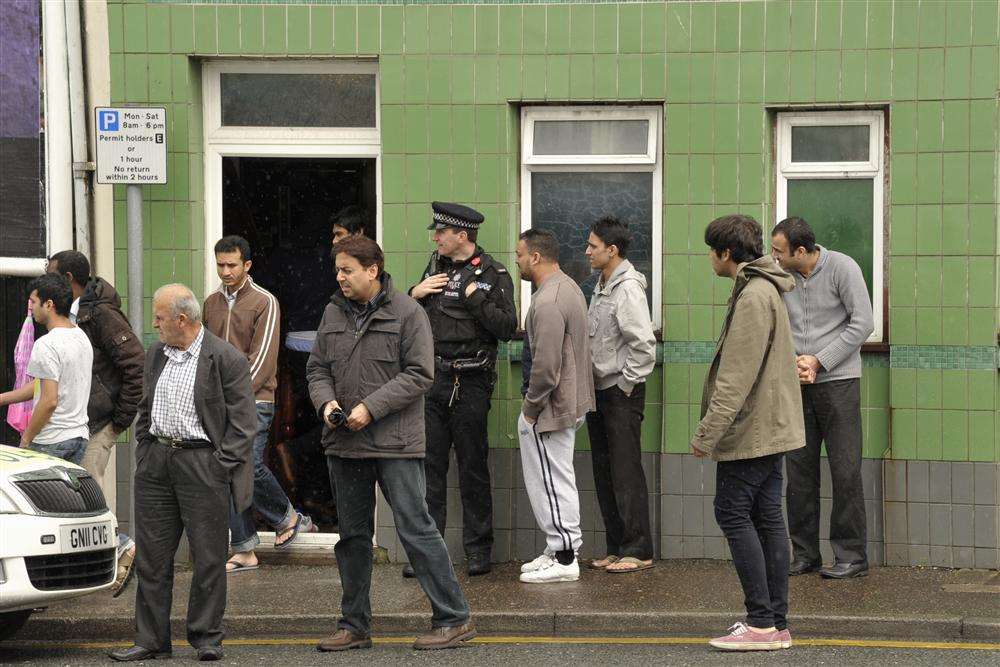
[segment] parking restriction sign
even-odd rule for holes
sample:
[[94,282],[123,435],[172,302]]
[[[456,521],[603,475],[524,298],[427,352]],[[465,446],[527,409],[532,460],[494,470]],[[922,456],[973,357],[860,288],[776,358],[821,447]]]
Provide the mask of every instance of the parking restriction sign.
[[167,180],[166,109],[162,107],[95,107],[96,141],[97,145],[96,158],[97,183],[102,184],[165,184]]

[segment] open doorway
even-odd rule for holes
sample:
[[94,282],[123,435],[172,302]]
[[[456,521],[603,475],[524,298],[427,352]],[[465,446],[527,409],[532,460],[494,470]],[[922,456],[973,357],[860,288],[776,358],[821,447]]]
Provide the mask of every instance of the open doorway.
[[365,235],[376,239],[376,159],[369,158],[222,157],[222,211],[223,233],[243,235],[251,246],[253,263],[251,274],[256,282],[276,295],[281,308],[281,346],[278,363],[278,386],[275,398],[275,417],[265,460],[295,507],[313,518],[321,532],[337,532],[337,517],[320,440],[322,425],[309,401],[305,367],[312,341],[335,284],[331,248],[331,217],[346,206],[357,205],[369,212]]

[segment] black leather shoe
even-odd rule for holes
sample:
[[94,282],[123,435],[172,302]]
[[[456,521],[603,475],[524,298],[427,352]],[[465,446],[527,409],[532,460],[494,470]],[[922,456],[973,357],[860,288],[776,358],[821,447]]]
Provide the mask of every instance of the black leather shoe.
[[789,576],[796,576],[818,571],[822,568],[822,562],[811,562],[800,560],[794,560],[789,567]]
[[108,654],[112,660],[124,662],[133,661],[144,661],[158,659],[168,659],[172,657],[172,653],[170,650],[161,652],[134,645],[124,649],[116,649]]
[[416,577],[415,572],[410,564],[406,564],[402,571],[402,577],[408,579]]
[[221,646],[207,646],[205,647],[201,647],[197,649],[197,656],[199,661],[216,661],[220,660],[225,656]]
[[820,577],[834,579],[847,579],[866,576],[868,572],[869,568],[867,561],[856,563],[837,563],[832,566],[824,568],[820,571]]
[[467,573],[469,577],[484,575],[490,573],[492,570],[492,565],[490,557],[485,555],[483,556],[469,557],[467,564]]

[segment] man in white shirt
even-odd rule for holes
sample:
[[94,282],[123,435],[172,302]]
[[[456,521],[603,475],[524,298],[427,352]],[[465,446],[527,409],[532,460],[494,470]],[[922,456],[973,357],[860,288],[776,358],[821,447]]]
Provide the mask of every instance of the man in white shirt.
[[34,320],[45,327],[49,332],[34,343],[27,371],[35,381],[15,391],[0,394],[0,407],[34,399],[32,416],[21,438],[20,446],[52,455],[79,464],[85,452],[89,436],[87,409],[90,391],[93,351],[88,337],[68,319],[73,298],[69,281],[62,276],[46,274],[30,283],[29,302]]

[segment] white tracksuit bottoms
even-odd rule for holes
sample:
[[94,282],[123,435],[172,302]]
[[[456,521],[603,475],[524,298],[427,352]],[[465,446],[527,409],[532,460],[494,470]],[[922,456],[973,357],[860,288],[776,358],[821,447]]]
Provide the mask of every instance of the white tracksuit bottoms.
[[541,433],[520,414],[518,420],[519,440],[523,474],[526,490],[538,526],[545,533],[548,550],[553,552],[571,549],[578,552],[583,542],[580,524],[580,506],[573,462],[575,433],[584,420],[579,421],[575,427]]

